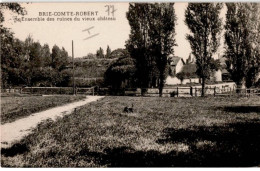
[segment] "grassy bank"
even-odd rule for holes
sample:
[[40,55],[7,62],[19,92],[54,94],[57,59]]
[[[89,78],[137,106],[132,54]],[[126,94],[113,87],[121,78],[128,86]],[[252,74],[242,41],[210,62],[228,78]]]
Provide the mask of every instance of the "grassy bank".
[[[179,98],[107,97],[99,101],[85,106],[79,109],[72,114],[60,119],[56,122],[50,121],[42,124],[35,130],[33,134],[27,137],[21,142],[8,149],[2,149],[2,166],[9,167],[121,167],[139,167],[143,166],[147,167],[194,166],[260,166],[260,161],[259,157],[260,149],[260,97],[244,98]],[[124,113],[123,110],[126,106],[130,107],[133,103],[134,113]]]
[[37,96],[25,95],[13,94],[7,95],[7,94],[1,97],[1,124],[14,121],[17,119],[28,116],[29,115],[36,112],[42,111],[49,108],[62,105],[85,98],[85,96],[72,96],[68,95],[60,96]]

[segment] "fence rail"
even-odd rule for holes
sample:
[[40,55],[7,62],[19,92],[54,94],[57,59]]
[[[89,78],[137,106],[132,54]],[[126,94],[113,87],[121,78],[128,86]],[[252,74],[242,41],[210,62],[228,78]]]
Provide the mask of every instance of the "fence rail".
[[[207,96],[232,96],[236,95],[245,96],[249,96],[260,95],[260,89],[255,88],[255,89],[249,88],[251,89],[242,89],[231,87],[220,88],[216,87],[206,87],[204,91],[204,94]],[[201,96],[202,92],[202,88],[192,87],[176,87],[174,88],[169,89],[164,89],[163,93],[162,91],[162,96],[175,97],[184,97],[182,96],[189,97],[194,97]],[[159,90],[154,88],[150,89],[147,89],[149,90],[142,94],[145,96],[159,96]],[[131,93],[131,95],[141,95],[141,91],[140,89],[135,91],[132,90],[130,91],[126,89],[125,91],[125,95],[129,95],[127,94]]]
[[[107,88],[87,87],[89,88],[76,88],[76,94],[93,95],[114,95],[137,96],[159,96],[159,88],[147,88],[143,94],[141,88],[127,89],[114,90]],[[218,88],[220,87],[206,87],[204,93],[207,96],[244,96],[248,97],[253,96],[260,96],[260,88],[252,88],[244,89],[232,87]],[[13,93],[30,94],[44,94],[48,95],[53,94],[73,94],[73,87],[23,87],[25,88],[2,89],[1,88],[1,92]],[[167,97],[194,97],[201,96],[202,92],[202,87],[173,87],[171,88],[167,88],[163,89],[162,96]]]
[[[13,93],[30,94],[42,94],[46,95],[55,94],[73,94],[73,88],[71,87],[24,87],[22,88],[5,89],[1,89],[1,92],[4,93]],[[95,91],[94,92],[94,87],[90,87],[88,88],[76,88],[76,94],[94,95]]]

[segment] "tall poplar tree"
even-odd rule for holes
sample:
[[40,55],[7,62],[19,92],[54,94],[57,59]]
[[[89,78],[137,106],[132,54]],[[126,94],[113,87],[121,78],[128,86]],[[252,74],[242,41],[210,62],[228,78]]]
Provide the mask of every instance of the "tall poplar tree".
[[111,50],[109,46],[107,46],[106,54],[106,58],[110,58],[111,56]]
[[255,81],[256,76],[259,71],[260,53],[259,54],[260,42],[260,36],[259,5],[252,3],[227,3],[226,23],[225,28],[226,29],[225,36],[226,49],[225,54],[227,59],[226,63],[227,65],[227,69],[230,73],[232,78],[236,83],[238,88],[241,88],[245,86],[250,87]]
[[216,53],[218,48],[220,44],[220,36],[222,28],[221,25],[221,20],[219,16],[222,8],[222,3],[189,3],[187,8],[185,12],[185,22],[190,30],[191,34],[187,34],[187,39],[190,43],[192,52],[196,59],[197,71],[196,70],[197,75],[201,78],[202,90],[201,96],[204,96],[205,92],[205,81],[210,77],[211,69],[211,63],[214,53]]
[[130,3],[129,6],[129,10],[126,15],[131,29],[129,37],[129,39],[126,43],[126,47],[131,57],[133,57],[136,61],[136,67],[137,82],[137,86],[141,87],[142,91],[142,94],[147,90],[143,89],[149,86],[151,66],[151,59],[149,59],[148,52],[149,43],[148,30],[149,26],[148,25],[148,17],[150,9],[150,4],[144,3]]
[[151,17],[147,19],[149,19],[149,28],[150,30],[148,35],[149,35],[151,43],[150,51],[150,55],[154,57],[157,69],[158,69],[159,73],[158,83],[159,91],[159,95],[162,96],[162,93],[165,82],[165,80],[168,75],[167,60],[168,56],[173,55],[174,51],[173,47],[176,45],[174,35],[175,37],[175,26],[176,18],[175,14],[174,5],[173,3],[155,3],[151,8]]
[[176,18],[173,3],[130,3],[129,7],[129,11],[127,13],[127,17],[131,30],[130,34],[129,39],[126,44],[127,49],[132,57],[135,59],[136,63],[138,86],[142,87],[142,94],[147,90],[144,88],[153,87],[159,87],[160,96],[162,95],[162,91],[165,81],[167,74],[167,57],[171,54],[173,54],[173,46],[175,45],[175,41],[174,37],[175,33],[175,22]]

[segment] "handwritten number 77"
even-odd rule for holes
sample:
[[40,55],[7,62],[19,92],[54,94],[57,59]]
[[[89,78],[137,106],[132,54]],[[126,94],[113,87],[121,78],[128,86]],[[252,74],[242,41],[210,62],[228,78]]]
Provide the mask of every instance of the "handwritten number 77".
[[107,9],[105,12],[109,13],[108,14],[109,17],[111,13],[113,17],[116,10],[114,6],[115,5],[107,5],[105,6]]

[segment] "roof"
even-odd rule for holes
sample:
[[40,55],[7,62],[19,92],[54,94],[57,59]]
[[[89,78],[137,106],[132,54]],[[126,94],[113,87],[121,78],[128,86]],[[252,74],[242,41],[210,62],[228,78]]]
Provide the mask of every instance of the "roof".
[[222,74],[228,74],[230,73],[226,70],[228,69],[222,69]]
[[170,61],[170,65],[176,66],[178,63],[182,58],[175,56],[171,56],[167,59]]

